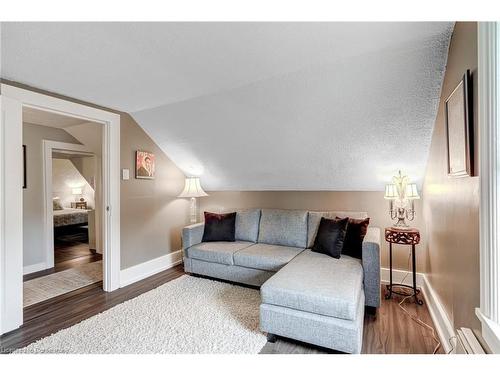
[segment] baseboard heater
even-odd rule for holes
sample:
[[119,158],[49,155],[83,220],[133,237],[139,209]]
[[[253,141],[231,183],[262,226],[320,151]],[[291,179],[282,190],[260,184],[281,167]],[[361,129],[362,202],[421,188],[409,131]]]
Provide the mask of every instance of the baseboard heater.
[[457,329],[457,343],[455,353],[458,354],[485,354],[485,352],[471,329],[463,327],[459,328],[461,329]]

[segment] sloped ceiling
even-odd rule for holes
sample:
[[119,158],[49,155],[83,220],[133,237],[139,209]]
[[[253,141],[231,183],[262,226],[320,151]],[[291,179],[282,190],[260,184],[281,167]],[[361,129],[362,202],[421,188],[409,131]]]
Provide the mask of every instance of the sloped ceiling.
[[73,126],[82,124],[88,121],[55,113],[40,110],[28,107],[24,107],[22,117],[23,115],[23,122],[33,124],[64,129]]
[[2,77],[130,113],[175,163],[188,174],[200,175],[205,189],[212,190],[380,190],[391,175],[401,168],[419,183],[423,177],[445,68],[452,23],[146,23],[10,23],[2,25]]

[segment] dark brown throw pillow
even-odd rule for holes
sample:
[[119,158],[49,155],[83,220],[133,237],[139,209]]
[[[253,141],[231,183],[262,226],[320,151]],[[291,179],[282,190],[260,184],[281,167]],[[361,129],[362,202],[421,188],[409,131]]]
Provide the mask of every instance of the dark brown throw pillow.
[[[360,259],[362,258],[362,244],[368,228],[369,224],[370,218],[362,219],[357,219],[349,218],[348,222],[347,231],[344,242],[342,252],[343,255],[348,255]],[[337,219],[341,219],[338,216]]]
[[329,219],[322,217],[320,223],[313,247],[312,246],[312,251],[329,255],[337,259],[340,258],[348,223],[349,218],[341,219]]
[[235,226],[236,212],[224,214],[220,214],[205,212],[204,214],[205,220],[204,231],[202,240],[203,242],[224,241],[228,241],[235,242]]

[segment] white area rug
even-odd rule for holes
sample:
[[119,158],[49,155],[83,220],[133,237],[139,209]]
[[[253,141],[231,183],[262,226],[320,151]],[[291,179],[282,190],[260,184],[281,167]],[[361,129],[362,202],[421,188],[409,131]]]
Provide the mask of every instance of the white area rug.
[[240,353],[257,354],[266,343],[265,335],[259,331],[259,314],[260,296],[259,291],[220,282],[184,275],[155,289],[123,303],[71,327],[60,331],[17,351],[17,353]]
[[102,261],[98,261],[78,266],[59,272],[27,281],[23,283],[23,303],[24,307],[30,306],[36,303],[55,297],[100,281],[103,279],[102,269],[103,267]]

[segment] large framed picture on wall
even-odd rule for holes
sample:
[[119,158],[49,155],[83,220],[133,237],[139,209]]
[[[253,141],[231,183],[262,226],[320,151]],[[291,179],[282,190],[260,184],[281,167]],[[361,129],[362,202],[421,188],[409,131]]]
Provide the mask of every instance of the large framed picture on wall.
[[470,70],[467,70],[462,79],[447,99],[445,103],[445,115],[447,139],[448,175],[456,177],[469,176],[473,176],[473,119],[472,86]]

